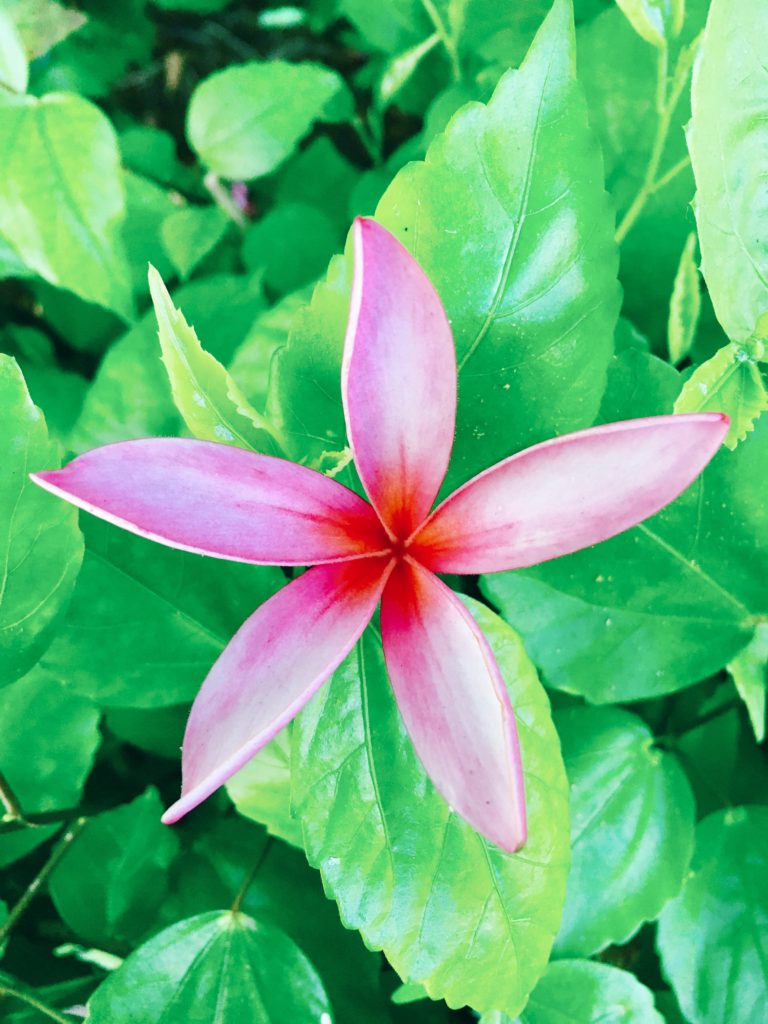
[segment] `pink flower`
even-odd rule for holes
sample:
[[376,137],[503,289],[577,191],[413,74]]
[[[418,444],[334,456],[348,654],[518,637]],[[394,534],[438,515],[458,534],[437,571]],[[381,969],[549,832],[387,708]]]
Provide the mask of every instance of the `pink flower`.
[[526,839],[525,799],[515,718],[491,648],[465,606],[435,573],[477,574],[529,566],[607,539],[657,512],[687,487],[716,452],[728,429],[727,417],[715,414],[663,416],[601,426],[536,445],[480,473],[430,512],[446,473],[453,442],[457,396],[457,371],[451,330],[433,285],[407,251],[375,221],[359,219],[355,225],[355,274],[342,368],[343,406],[355,463],[370,504],[336,481],[292,462],[214,443],[172,438],[127,441],[89,451],[60,470],[32,475],[38,484],[83,509],[141,536],[187,551],[256,564],[315,565],[266,602],[241,627],[213,667],[192,707],[183,744],[183,793],[162,819],[174,823],[217,789],[297,714],[353,647],[381,602],[381,633],[388,672],[402,717],[423,765],[444,797],[475,829],[507,851],[517,850]]

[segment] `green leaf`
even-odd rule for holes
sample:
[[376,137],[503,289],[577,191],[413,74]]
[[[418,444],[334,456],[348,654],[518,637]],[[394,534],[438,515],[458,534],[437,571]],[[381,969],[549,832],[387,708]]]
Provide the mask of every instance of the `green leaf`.
[[670,304],[668,328],[668,343],[670,356],[672,363],[678,363],[688,356],[693,346],[699,321],[701,308],[700,280],[695,260],[697,241],[696,234],[692,232],[686,241],[675,278]]
[[394,57],[386,63],[378,84],[377,97],[379,105],[385,107],[393,101],[411,78],[422,61],[440,42],[440,36],[436,31],[422,40]]
[[28,78],[28,64],[22,39],[13,18],[7,10],[0,10],[0,88],[23,94],[27,90]]
[[277,590],[283,578],[278,570],[204,558],[158,545],[89,517],[83,524],[87,544],[84,564],[63,626],[44,658],[48,669],[66,679],[68,687],[105,707],[152,708],[176,704],[192,699],[218,654],[248,615]]
[[0,686],[12,682],[30,669],[50,643],[68,602],[82,561],[83,541],[78,527],[76,510],[47,494],[30,481],[28,474],[39,470],[57,468],[60,464],[57,446],[49,441],[44,418],[31,400],[22,375],[15,361],[0,353],[0,439],[3,455],[0,471],[0,578]]
[[188,278],[201,261],[217,246],[226,233],[231,221],[218,206],[190,206],[172,212],[163,220],[160,231],[163,245],[168,256],[182,279]]
[[[575,708],[554,715],[570,785],[572,860],[564,912],[555,947],[558,956],[589,956],[611,944],[623,944],[647,921],[655,919],[668,899],[680,892],[693,850],[695,808],[689,782],[674,757],[655,747],[652,731],[637,716],[623,710]],[[595,866],[600,865],[600,885],[595,887]]]
[[[482,589],[521,635],[546,684],[600,704],[645,699],[681,689],[718,671],[750,640],[756,620],[768,610],[764,580],[768,574],[768,511],[758,482],[768,477],[768,419],[733,453],[721,452],[692,486],[675,502],[647,522],[595,547],[531,568],[482,578]],[[630,385],[643,400],[649,377],[641,370]],[[629,416],[637,403],[631,392],[621,397],[624,414]]]
[[768,393],[759,367],[747,350],[738,344],[730,343],[719,350],[714,356],[698,367],[684,385],[674,408],[675,413],[707,412],[714,411],[727,413],[731,420],[730,428],[724,443],[732,450],[753,430],[758,419],[768,407]]
[[281,294],[293,291],[317,279],[327,266],[329,259],[339,247],[340,239],[336,227],[321,209],[306,204],[282,202],[269,211],[262,219],[248,228],[243,245],[243,261],[248,269],[263,270],[265,284]]
[[215,911],[181,921],[152,938],[132,954],[120,968],[107,977],[89,1001],[89,1021],[93,1024],[111,1024],[123,1020],[138,1024],[156,1024],[161,1020],[206,1024],[215,1019],[222,1024],[243,1024],[246,1020],[268,1024],[331,1024],[329,1003],[321,981],[310,962],[286,935],[241,913]]
[[[488,105],[468,104],[430,145],[425,162],[408,164],[395,178],[379,204],[376,217],[410,248],[437,288],[454,331],[459,365],[459,409],[453,460],[446,487],[452,487],[512,452],[548,437],[592,423],[597,412],[611,350],[618,303],[612,212],[602,186],[603,175],[599,148],[588,127],[585,106],[575,75],[572,15],[567,0],[558,0],[520,70],[506,74]],[[314,461],[324,449],[344,449],[345,433],[339,390],[341,356],[349,299],[349,255],[333,262],[277,362],[276,388],[270,406],[279,408],[296,456]]]
[[52,284],[71,290],[85,300],[105,306],[129,321],[134,314],[127,268],[117,232],[124,214],[124,197],[116,139],[109,121],[94,105],[75,95],[55,94],[40,98],[3,93],[0,97],[0,150],[6,154],[0,185],[0,231],[25,264]]
[[168,257],[161,236],[162,225],[166,217],[177,209],[171,193],[152,179],[126,170],[123,175],[126,194],[126,214],[121,233],[130,267],[132,286],[135,296],[143,298],[149,294],[147,275],[148,263],[156,266],[161,274],[170,276],[174,270],[172,262]]
[[685,0],[616,0],[617,4],[637,33],[647,42],[659,48],[663,48],[681,32],[683,25],[685,10]]
[[309,62],[293,64],[279,59],[231,66],[206,78],[194,91],[188,111],[187,132],[190,143],[204,164],[217,174],[230,179],[252,179],[270,173],[290,155],[317,120],[342,121],[352,112],[351,97],[342,78],[335,71]]
[[761,744],[766,735],[766,691],[768,687],[768,623],[762,622],[756,626],[754,635],[750,643],[729,662],[727,668],[742,699],[746,705],[756,741]]
[[275,454],[279,447],[270,424],[250,406],[224,367],[209,353],[203,349],[193,328],[188,325],[180,311],[174,306],[160,275],[150,266],[149,276],[150,290],[157,320],[163,361],[171,384],[174,402],[191,433],[199,439],[226,443],[247,449]]
[[50,879],[50,892],[58,912],[67,926],[84,941],[109,948],[132,943],[143,936],[154,920],[157,902],[163,898],[167,884],[168,869],[179,848],[179,843],[174,833],[159,821],[164,807],[157,791],[151,788],[135,800],[89,819],[73,847],[57,866]]
[[768,146],[768,121],[755,113],[768,107],[768,71],[760,42],[768,32],[768,8],[759,0],[712,0],[692,90],[692,118],[687,136],[697,187],[695,206],[702,257],[702,270],[720,323],[732,341],[745,343],[752,335],[760,317],[768,311],[768,207],[764,200],[764,155]]
[[302,823],[308,860],[322,871],[325,888],[336,898],[345,925],[358,928],[369,948],[381,948],[402,979],[423,984],[430,995],[458,1008],[466,1003],[479,1010],[503,1009],[514,1016],[522,1006],[544,967],[560,917],[568,859],[567,788],[547,699],[517,636],[483,605],[468,602],[496,655],[518,717],[529,819],[529,842],[520,854],[507,855],[481,838],[448,807],[427,778],[406,735],[388,683],[380,642],[371,630],[294,723],[293,799]]
[[[72,693],[52,675],[37,667],[10,687],[0,690],[0,719],[3,729],[2,770],[26,815],[72,808],[78,803],[100,741],[98,711],[91,703]],[[45,841],[56,830],[56,826],[42,826],[0,835],[0,867],[7,865]]]
[[51,48],[84,25],[88,19],[78,11],[64,7],[53,0],[5,0],[6,8],[19,33],[29,60],[33,60],[47,53]]
[[301,825],[291,810],[291,728],[286,727],[226,783],[227,792],[240,814],[265,825],[270,833],[299,848],[303,847]]
[[689,878],[681,894],[667,905],[661,916],[656,940],[665,974],[670,981],[685,1017],[700,1024],[753,1024],[763,1016],[768,1000],[768,891],[764,883],[768,873],[768,807],[751,806],[718,811],[700,822],[696,831],[696,849]]
[[[82,412],[69,441],[74,451],[78,451],[119,440],[157,435],[175,435],[183,431],[183,422],[174,404],[167,374],[159,357],[157,323],[154,312],[150,311],[108,351],[86,397]],[[209,343],[211,353],[219,362],[227,363],[248,332],[255,318],[264,308],[260,282],[252,278],[226,275],[217,275],[190,283],[174,292],[174,302],[183,308]]]
[[664,1024],[664,1019],[654,1007],[653,993],[628,972],[606,964],[574,959],[551,963],[532,995],[518,1022],[513,1022],[503,1015],[489,1014],[482,1017],[480,1024],[567,1024],[612,1024]]

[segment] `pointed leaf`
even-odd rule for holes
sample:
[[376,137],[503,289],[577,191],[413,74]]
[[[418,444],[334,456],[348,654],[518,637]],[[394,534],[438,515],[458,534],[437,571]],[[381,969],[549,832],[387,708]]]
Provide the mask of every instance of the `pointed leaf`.
[[676,364],[688,356],[693,346],[699,321],[701,306],[700,281],[695,259],[697,240],[696,234],[692,232],[688,237],[681,256],[670,302],[668,329],[668,343],[671,361]]
[[224,212],[217,206],[201,207],[192,205],[169,214],[162,222],[160,233],[164,248],[182,280],[187,279],[201,261],[215,248],[225,235],[231,222]]
[[646,41],[659,48],[665,47],[678,35],[682,28],[685,9],[685,0],[617,0],[617,3],[637,33]]
[[745,348],[733,343],[722,347],[714,356],[698,367],[685,384],[675,404],[675,413],[687,413],[709,411],[723,412],[730,417],[731,423],[724,443],[732,450],[754,429],[756,421],[768,407],[768,393],[759,367]]
[[764,884],[768,871],[768,807],[754,806],[720,810],[700,822],[696,830],[696,848],[689,877],[680,895],[666,906],[659,921],[657,944],[664,970],[686,1018],[701,1024],[753,1024],[763,1016],[768,1002],[768,890]]
[[160,275],[150,266],[149,278],[151,294],[157,318],[163,359],[171,384],[175,404],[193,435],[202,440],[218,441],[247,449],[275,454],[280,448],[270,424],[251,407],[223,366],[202,348],[193,328],[188,325],[179,309],[175,308]]
[[[600,151],[587,123],[585,104],[575,76],[572,16],[567,0],[557,0],[520,71],[505,74],[488,105],[468,104],[430,145],[425,162],[410,164],[396,176],[377,209],[376,218],[412,252],[441,296],[454,334],[459,364],[459,403],[456,439],[446,490],[500,459],[539,440],[593,423],[602,393],[618,306],[613,214],[604,190]],[[334,261],[305,314],[298,319],[287,348],[278,357],[272,407],[278,406],[294,455],[314,459],[324,449],[343,449],[345,430],[338,403],[341,344],[349,307],[350,262]]]
[[762,114],[768,106],[768,71],[761,42],[768,34],[768,7],[760,0],[712,0],[692,88],[692,118],[688,132],[688,144],[697,185],[695,206],[702,257],[702,270],[720,323],[732,341],[745,343],[752,335],[759,319],[768,309],[768,206],[765,200],[763,168],[768,147],[768,121]]
[[382,949],[402,978],[423,984],[433,998],[444,998],[454,1008],[468,1003],[478,1010],[503,1009],[513,1017],[521,1008],[545,965],[560,916],[568,861],[567,788],[546,697],[516,635],[483,605],[468,602],[498,661],[516,714],[522,752],[529,823],[529,841],[521,853],[508,855],[485,841],[454,813],[437,794],[416,757],[399,716],[386,674],[379,640],[371,630],[297,720],[294,729],[294,801],[302,822],[308,858],[322,870],[325,886],[336,899],[346,926],[359,928],[368,946]]
[[0,575],[0,686],[17,679],[32,667],[49,644],[66,608],[82,561],[83,543],[75,511],[39,491],[29,479],[28,473],[58,464],[58,447],[49,441],[44,418],[31,401],[21,372],[13,358],[0,354],[0,445],[4,454],[0,471]]
[[257,1021],[261,1024],[332,1024],[330,1008],[321,980],[306,957],[283,932],[240,913],[213,911],[174,924],[134,951],[121,967],[108,976],[90,999],[88,1019],[93,1024],[112,1024],[119,1020],[130,1020],[134,1024],[156,1024],[161,1020],[185,1021],[195,1024],[216,1020],[221,1024],[242,1024],[246,1021]]
[[768,623],[762,622],[756,626],[754,635],[749,644],[732,659],[727,668],[742,699],[747,708],[756,741],[761,744],[766,734],[766,692],[768,688]]
[[[693,851],[694,803],[689,783],[675,757],[655,747],[653,734],[640,718],[620,709],[578,708],[557,713],[555,718],[571,789],[571,832],[572,860],[564,912],[555,947],[558,956],[590,956],[612,943],[622,945],[648,920],[654,920],[667,900],[680,892]],[[600,864],[600,886],[594,885],[596,864]]]

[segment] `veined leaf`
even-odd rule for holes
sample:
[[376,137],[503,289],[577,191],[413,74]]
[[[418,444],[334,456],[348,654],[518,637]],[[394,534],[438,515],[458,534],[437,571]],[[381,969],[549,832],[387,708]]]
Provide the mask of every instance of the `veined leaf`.
[[482,1016],[480,1024],[567,1024],[595,1024],[664,1024],[664,1019],[654,1007],[653,993],[628,972],[607,964],[575,959],[556,961],[550,964],[545,974],[534,990],[525,1009],[516,1023],[502,1014],[490,1014]]
[[717,411],[726,413],[732,420],[725,444],[732,450],[753,430],[758,419],[768,408],[768,393],[759,367],[746,349],[737,344],[732,343],[720,349],[714,356],[698,367],[685,384],[675,404],[674,412],[682,413]]
[[760,744],[766,737],[766,691],[768,687],[768,622],[760,622],[756,627],[754,635],[749,644],[732,659],[727,668],[747,709],[756,740]]
[[31,668],[51,641],[71,595],[83,556],[83,540],[78,526],[76,510],[44,493],[30,481],[28,473],[60,465],[58,446],[49,441],[44,417],[31,401],[23,376],[14,359],[0,353],[0,443],[3,453],[0,475],[0,607],[0,686],[12,682]]
[[222,442],[257,451],[276,453],[277,442],[270,424],[252,408],[224,367],[202,348],[193,328],[188,325],[180,311],[176,309],[157,271],[150,266],[149,278],[151,294],[157,318],[163,359],[171,384],[175,404],[193,435],[199,439]]
[[[644,922],[655,918],[666,901],[680,891],[693,849],[695,803],[686,776],[673,756],[654,747],[653,734],[641,719],[621,709],[576,708],[555,714],[555,723],[561,740],[571,796],[572,860],[563,919],[555,945],[557,956],[590,956],[611,943],[624,944]],[[595,866],[600,865],[600,886],[595,888]]]
[[278,60],[232,65],[206,78],[194,91],[188,111],[187,132],[191,144],[205,164],[217,174],[230,179],[252,179],[270,173],[291,154],[316,120],[336,121],[345,119],[352,111],[352,100],[344,81],[335,71],[309,62],[296,64]]
[[[488,105],[468,104],[430,145],[425,162],[410,164],[397,175],[379,204],[376,217],[412,251],[439,291],[455,335],[459,367],[459,409],[453,459],[446,487],[452,487],[499,459],[536,441],[593,423],[602,395],[618,308],[617,253],[613,238],[613,215],[605,192],[599,149],[587,123],[585,104],[575,76],[572,14],[568,0],[557,0],[520,70],[505,75]],[[314,461],[324,449],[343,450],[346,440],[339,390],[341,354],[349,300],[349,256],[331,263],[327,279],[316,289],[311,305],[297,320],[286,349],[278,356],[272,407],[278,407],[294,456]]]
[[668,342],[671,361],[676,364],[682,361],[690,352],[695,339],[701,308],[701,301],[699,275],[695,260],[697,241],[696,235],[692,232],[688,237],[681,256],[671,298],[668,327]]
[[546,696],[516,634],[483,605],[468,601],[500,664],[517,717],[524,766],[529,825],[529,842],[518,855],[504,854],[465,824],[435,791],[415,755],[400,719],[386,674],[380,642],[371,630],[294,724],[294,804],[301,820],[308,859],[321,869],[326,889],[336,898],[345,925],[358,928],[369,946],[382,949],[403,980],[422,984],[433,998],[444,998],[452,1008],[468,1004],[479,1010],[501,1009],[513,1016],[521,1009],[545,965],[560,917],[568,861],[567,786]]
[[664,47],[679,34],[682,28],[685,14],[685,0],[615,0],[639,36],[658,48]]
[[0,178],[0,232],[27,266],[49,282],[72,291],[85,300],[105,306],[129,321],[134,315],[129,273],[118,235],[125,204],[116,139],[110,123],[97,107],[73,94],[50,94],[40,98],[3,92],[0,96],[0,151],[5,154],[3,172]]
[[688,880],[679,896],[666,905],[659,922],[657,944],[664,969],[686,1019],[702,1024],[753,1024],[761,1018],[768,1003],[768,892],[764,883],[768,873],[768,807],[752,806],[720,810],[701,821],[696,830],[696,848]]
[[764,168],[768,146],[768,121],[763,115],[768,106],[768,67],[765,61],[763,41],[768,35],[768,6],[760,0],[712,0],[692,88],[692,117],[687,138],[697,186],[695,206],[702,257],[702,270],[720,323],[732,341],[743,343],[750,338],[760,317],[768,311],[768,204],[765,200]]
[[244,1024],[247,1020],[266,1024],[332,1024],[328,1000],[321,981],[307,958],[286,935],[241,913],[213,911],[184,920],[159,933],[132,953],[121,967],[108,976],[89,1001],[89,1020],[94,1024],[111,1024],[122,1019],[137,1024],[155,1024],[164,1019],[199,1024],[215,1020],[221,1024]]
[[287,726],[226,783],[227,792],[240,814],[265,825],[270,833],[297,847],[302,848],[301,826],[291,807],[291,727]]

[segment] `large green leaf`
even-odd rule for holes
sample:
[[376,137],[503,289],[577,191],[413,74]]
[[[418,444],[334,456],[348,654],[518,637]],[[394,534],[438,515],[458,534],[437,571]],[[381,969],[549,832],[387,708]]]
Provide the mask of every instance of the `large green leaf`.
[[556,734],[551,722],[547,699],[516,635],[485,607],[472,601],[470,607],[494,649],[515,708],[521,740],[529,821],[529,841],[521,853],[509,856],[481,838],[448,807],[427,778],[406,735],[386,675],[380,641],[371,630],[297,720],[294,729],[294,801],[303,825],[307,857],[321,869],[326,887],[337,900],[345,924],[359,929],[368,945],[382,950],[403,979],[422,983],[432,997],[445,999],[451,1007],[469,1004],[479,1010],[501,1009],[516,1014],[544,968],[561,913],[568,859],[567,790]]
[[205,164],[217,174],[234,179],[252,179],[269,173],[291,154],[316,120],[339,121],[351,113],[351,100],[344,81],[335,71],[309,62],[294,64],[279,60],[231,66],[208,77],[194,91],[188,111],[187,132],[191,144]]
[[660,917],[657,941],[664,969],[687,1019],[698,1024],[752,1024],[763,1019],[768,1001],[768,891],[765,882],[768,872],[768,807],[754,806],[718,811],[702,821],[696,829],[696,849],[689,878],[680,896],[668,904]]
[[133,312],[129,273],[117,232],[124,214],[124,198],[116,139],[109,121],[94,105],[73,94],[53,94],[40,98],[3,91],[0,100],[0,151],[5,154],[3,172],[0,178],[0,232],[27,266],[51,283],[73,291],[82,298],[113,310],[127,320],[132,318]]
[[174,833],[160,823],[163,805],[156,790],[150,789],[132,802],[115,808],[90,819],[69,854],[59,864],[50,879],[50,891],[58,912],[69,928],[85,942],[108,947],[131,942],[142,937],[155,918],[156,902],[164,897],[169,866],[180,845]]
[[696,179],[696,212],[702,258],[702,269],[719,320],[732,341],[743,342],[752,337],[759,319],[768,309],[768,206],[765,200],[765,155],[768,150],[768,122],[763,114],[768,107],[768,74],[762,41],[768,34],[768,7],[760,0],[712,0],[692,90],[692,118],[688,134],[688,143]]
[[248,1020],[264,1024],[331,1024],[328,1000],[321,981],[307,958],[286,935],[241,913],[214,911],[178,922],[140,947],[103,982],[89,1001],[89,1020],[94,1024],[109,1024],[129,1020],[134,1024],[156,1024],[160,1021],[183,1021],[187,1024],[243,1024]]
[[3,454],[0,476],[0,660],[0,685],[13,681],[29,670],[51,641],[72,591],[82,559],[83,543],[75,510],[42,491],[29,480],[29,472],[55,468],[60,464],[57,446],[49,441],[44,418],[31,401],[22,375],[15,360],[0,354],[0,444]]
[[[37,667],[10,687],[0,690],[0,719],[3,735],[0,765],[25,815],[70,809],[77,804],[100,742],[98,710],[90,703],[70,692],[54,677]],[[5,866],[49,838],[56,826],[40,826],[0,835],[0,866]]]
[[[655,919],[665,902],[680,891],[693,849],[694,801],[686,776],[673,756],[655,748],[652,733],[642,720],[623,710],[578,708],[557,713],[555,718],[571,789],[572,862],[562,923],[555,945],[559,956],[589,956],[611,943],[621,944],[631,937],[644,921]],[[600,865],[600,885],[595,887],[595,866]]]
[[44,665],[67,680],[68,686],[104,706],[150,708],[176,704],[192,699],[218,654],[248,615],[277,589],[282,579],[279,569],[224,562],[166,548],[89,517],[83,524],[87,542],[84,564],[63,627],[45,656]]
[[[504,76],[488,106],[469,104],[454,118],[444,134],[433,141],[424,162],[408,165],[393,181],[379,205],[376,217],[408,246],[432,279],[443,301],[455,335],[459,365],[459,404],[457,432],[449,483],[455,485],[504,456],[546,437],[590,424],[597,413],[611,351],[618,298],[612,212],[602,186],[602,165],[597,144],[587,125],[585,105],[575,77],[572,16],[568,0],[558,0],[520,70]],[[316,458],[326,448],[344,449],[345,433],[339,391],[340,362],[349,298],[349,256],[334,262],[278,360],[276,398],[297,457]]]
[[[702,475],[678,500],[647,522],[605,543],[530,569],[483,577],[483,589],[521,633],[547,684],[599,703],[647,698],[680,689],[719,670],[750,640],[757,619],[768,611],[768,596],[764,583],[768,570],[768,512],[761,483],[768,475],[768,422],[758,427],[735,453],[721,452]],[[645,356],[634,377],[622,381],[627,393],[611,399],[616,411],[634,409],[648,387],[652,357]]]
[[628,972],[606,964],[574,959],[558,961],[551,964],[534,990],[524,1011],[516,1023],[501,1014],[487,1014],[481,1020],[481,1024],[664,1024],[664,1019],[654,1007],[653,993]]

